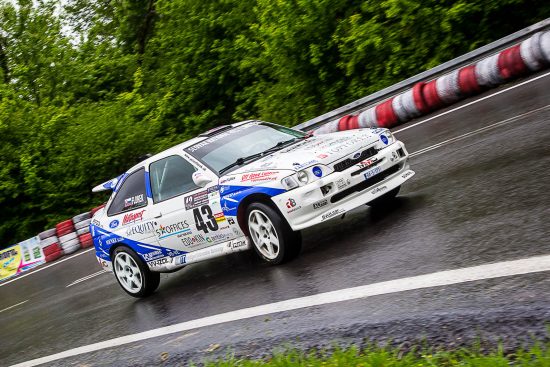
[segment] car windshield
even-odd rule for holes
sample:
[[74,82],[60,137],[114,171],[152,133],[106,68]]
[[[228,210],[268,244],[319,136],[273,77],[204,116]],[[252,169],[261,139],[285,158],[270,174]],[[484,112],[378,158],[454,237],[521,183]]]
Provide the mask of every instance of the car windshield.
[[245,164],[262,157],[264,152],[268,153],[277,149],[280,149],[306,136],[303,132],[273,124],[254,122],[242,125],[229,130],[226,130],[207,139],[185,149],[189,153],[206,164],[219,175]]

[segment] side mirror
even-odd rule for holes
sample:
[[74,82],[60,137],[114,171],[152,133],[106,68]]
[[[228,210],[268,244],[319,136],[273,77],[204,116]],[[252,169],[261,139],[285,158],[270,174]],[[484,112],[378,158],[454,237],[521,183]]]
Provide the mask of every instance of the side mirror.
[[193,173],[192,178],[194,183],[199,187],[205,187],[205,186],[213,181],[211,177],[209,175],[199,171],[197,171]]

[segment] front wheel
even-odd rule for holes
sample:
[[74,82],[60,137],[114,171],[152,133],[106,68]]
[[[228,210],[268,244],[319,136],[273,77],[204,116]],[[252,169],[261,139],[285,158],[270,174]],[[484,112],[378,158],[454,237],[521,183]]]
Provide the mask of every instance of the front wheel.
[[260,203],[252,203],[247,210],[247,223],[250,236],[254,246],[255,251],[262,260],[270,264],[275,265],[283,263],[292,259],[298,255],[301,249],[301,236],[299,232],[294,232],[284,218],[281,217],[274,209],[267,205]]
[[393,189],[390,191],[379,197],[368,203],[366,204],[372,207],[381,207],[392,203],[395,199],[400,190],[401,186],[396,187],[398,188]]
[[139,298],[147,297],[155,291],[160,282],[160,274],[150,271],[147,266],[132,249],[122,246],[115,249],[114,254],[113,269],[117,280],[121,287],[131,296]]

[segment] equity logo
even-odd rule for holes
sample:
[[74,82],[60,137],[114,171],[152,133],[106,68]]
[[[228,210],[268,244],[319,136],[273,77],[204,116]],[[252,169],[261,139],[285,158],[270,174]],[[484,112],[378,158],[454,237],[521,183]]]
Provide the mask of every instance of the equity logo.
[[289,199],[286,203],[287,208],[290,209],[295,207],[296,205],[296,203],[294,199],[290,198]]

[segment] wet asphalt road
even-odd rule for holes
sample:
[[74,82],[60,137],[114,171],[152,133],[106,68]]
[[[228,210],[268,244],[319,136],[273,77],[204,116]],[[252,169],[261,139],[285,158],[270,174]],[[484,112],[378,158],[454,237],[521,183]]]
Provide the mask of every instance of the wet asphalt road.
[[[410,153],[423,152],[410,158],[417,175],[405,185],[393,207],[375,211],[365,206],[347,214],[343,220],[337,219],[304,232],[304,250],[297,260],[279,267],[265,267],[250,254],[234,255],[191,266],[177,273],[162,275],[159,290],[149,299],[135,300],[121,291],[112,274],[102,274],[67,288],[73,281],[100,271],[92,251],[0,287],[0,310],[26,300],[22,305],[0,312],[0,366],[9,365],[108,339],[243,308],[340,289],[451,269],[550,254],[550,128],[550,75],[526,85],[463,108],[402,131],[421,119],[396,128],[398,138],[405,142]],[[505,347],[512,348],[534,336],[539,339],[548,338],[544,323],[550,321],[550,273],[537,273],[384,295],[256,317],[165,336],[57,361],[50,365],[144,365],[161,364],[161,353],[168,365],[224,355],[231,349],[238,355],[261,356],[284,344],[304,348],[330,346],[334,343],[392,342],[400,346],[425,338],[434,345],[454,346],[469,342],[480,333],[489,341],[504,340]],[[501,121],[506,123],[424,152],[423,149]]]

